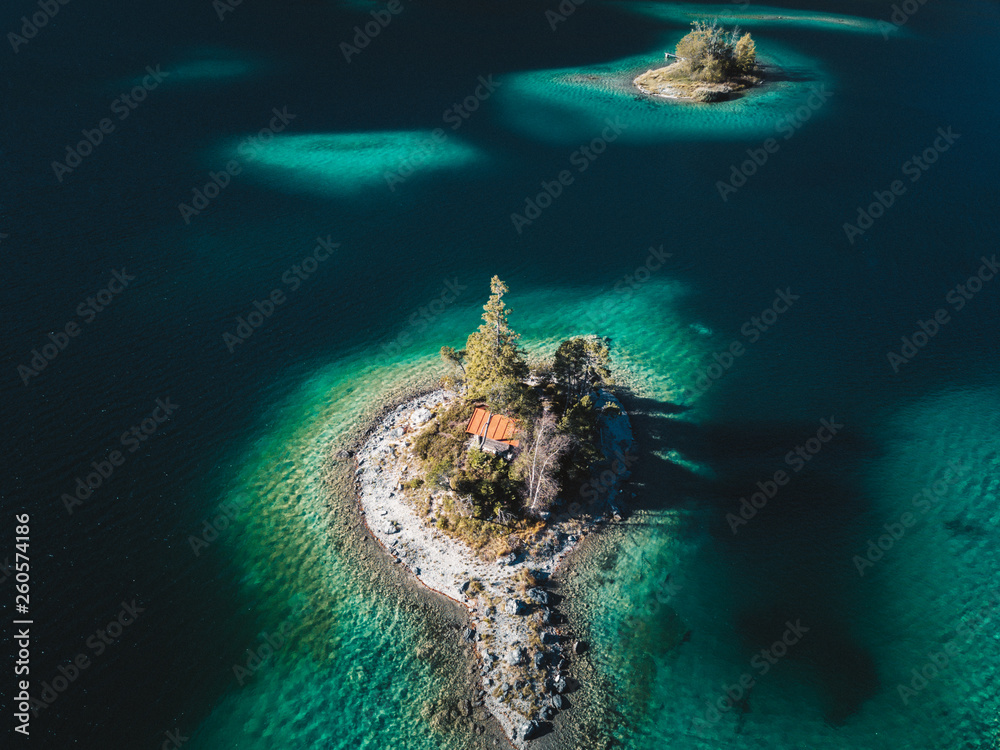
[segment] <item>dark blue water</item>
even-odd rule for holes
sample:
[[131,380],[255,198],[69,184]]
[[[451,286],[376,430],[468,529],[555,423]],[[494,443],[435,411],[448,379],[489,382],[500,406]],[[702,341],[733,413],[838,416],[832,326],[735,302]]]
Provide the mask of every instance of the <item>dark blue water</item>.
[[[626,561],[611,582],[591,578],[584,595],[615,604],[593,620],[598,664],[628,697],[609,720],[627,746],[993,747],[996,729],[994,636],[984,631],[962,642],[954,669],[905,705],[895,686],[987,603],[996,561],[997,289],[989,281],[958,311],[945,297],[996,251],[997,104],[990,78],[997,52],[998,11],[992,3],[928,2],[889,40],[812,21],[751,26],[759,45],[796,74],[773,93],[708,112],[636,100],[613,82],[561,92],[555,78],[652,54],[682,34],[687,20],[609,4],[584,4],[553,33],[541,3],[408,5],[348,64],[340,49],[376,5],[243,3],[221,21],[209,2],[116,8],[70,3],[16,53],[4,48],[0,220],[4,274],[4,534],[12,535],[12,513],[31,513],[32,678],[40,685],[81,652],[94,662],[32,722],[32,742],[42,747],[153,748],[175,727],[206,747],[462,747],[463,735],[429,729],[416,699],[440,692],[445,669],[411,658],[426,616],[358,575],[316,485],[323,454],[389,386],[423,377],[441,343],[457,343],[475,323],[489,276],[504,276],[529,344],[594,328],[592,310],[661,243],[674,257],[605,328],[632,366],[648,454],[636,503],[656,521],[647,543],[690,581],[672,604],[694,635],[677,651],[653,618],[638,654],[616,642],[616,620],[635,616]],[[817,623],[813,639],[779,665],[740,725],[694,726],[691,715],[795,617]],[[870,576],[859,576],[850,559],[956,457],[971,463],[969,473]],[[847,426],[740,534],[733,535],[724,517],[831,414]],[[593,113],[621,115],[632,126],[521,234],[509,219],[594,136]],[[390,192],[382,174],[396,165],[490,74],[501,86],[401,186]],[[812,85],[835,93],[725,202],[716,187],[798,107]],[[258,149],[208,207],[185,223],[177,207],[239,154],[238,143],[271,124],[275,107],[295,116],[283,131]],[[247,648],[291,620],[296,638],[247,689],[233,678]],[[188,538],[241,491],[252,499],[234,531],[195,556]],[[907,191],[851,245],[842,226],[898,178]],[[288,298],[231,354],[222,337],[276,287]],[[428,330],[413,331],[408,316],[438,294],[446,278],[470,287]],[[896,373],[886,357],[941,307],[950,321]],[[117,449],[125,461],[70,514],[61,496]],[[105,117],[115,128],[60,183],[51,166]],[[26,386],[17,370],[71,321],[81,330]],[[697,400],[685,393],[733,339],[747,352]],[[134,599],[145,609],[100,655],[86,641]],[[123,120],[111,104],[158,65],[170,74]],[[778,288],[800,297],[758,341],[740,328],[771,305]],[[158,398],[178,406],[133,453],[120,437],[156,410]],[[912,183],[904,163],[934,144],[940,127],[961,135]],[[283,278],[328,235],[341,247],[296,286]],[[883,21],[892,10],[870,3],[838,3],[799,9]],[[99,312],[78,314],[117,272],[136,277]],[[4,10],[2,26],[16,32],[37,6],[18,1]],[[383,347],[405,331],[420,334],[403,352]],[[6,661],[0,695],[11,696],[13,661]],[[622,678],[639,661],[656,665],[652,673]],[[682,7],[709,16],[737,5]],[[0,584],[10,620],[12,579]]]

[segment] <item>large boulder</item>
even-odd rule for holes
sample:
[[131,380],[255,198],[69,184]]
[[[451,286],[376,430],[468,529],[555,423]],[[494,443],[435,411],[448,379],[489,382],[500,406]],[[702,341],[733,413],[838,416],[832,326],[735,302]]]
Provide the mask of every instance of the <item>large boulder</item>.
[[525,608],[524,603],[517,599],[512,598],[505,601],[504,606],[504,610],[506,614],[512,616],[524,614]]
[[548,631],[544,631],[541,635],[541,643],[548,645],[559,643],[560,639],[559,635],[553,632]]
[[410,423],[415,426],[422,425],[432,418],[433,414],[431,411],[423,407],[422,407],[415,410],[410,417]]
[[525,663],[526,657],[526,652],[524,648],[515,648],[508,653],[507,658],[507,663],[511,666],[519,666]]
[[533,739],[538,734],[539,728],[539,724],[533,720],[519,726],[517,730],[517,737],[522,741],[527,741]]
[[548,592],[539,588],[532,588],[527,591],[527,595],[529,599],[538,604],[545,606],[549,605],[550,598]]
[[709,103],[723,101],[731,97],[731,91],[726,88],[717,88],[699,87],[694,90],[692,97],[696,102]]

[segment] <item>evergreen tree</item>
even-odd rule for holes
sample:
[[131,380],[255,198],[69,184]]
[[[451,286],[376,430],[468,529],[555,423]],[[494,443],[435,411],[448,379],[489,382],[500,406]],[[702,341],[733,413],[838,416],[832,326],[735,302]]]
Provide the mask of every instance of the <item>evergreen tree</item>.
[[603,458],[599,448],[600,435],[596,405],[592,396],[588,394],[570,407],[558,424],[560,431],[574,438],[571,459],[564,468],[567,479],[571,481],[583,481],[593,467]]
[[511,311],[503,299],[508,290],[506,284],[495,275],[491,280],[491,295],[483,310],[482,323],[476,331],[469,335],[466,345],[465,372],[468,397],[485,399],[490,403],[517,401],[511,396],[524,389],[521,381],[528,375],[528,368],[518,344],[519,335],[510,328],[508,321]]
[[553,363],[553,374],[565,391],[567,408],[587,391],[593,387],[611,384],[611,377],[608,367],[610,359],[608,347],[604,340],[591,337],[579,337],[562,341],[555,353]]
[[735,64],[736,68],[740,73],[747,74],[752,73],[756,67],[756,48],[750,34],[746,33],[740,38],[735,47]]

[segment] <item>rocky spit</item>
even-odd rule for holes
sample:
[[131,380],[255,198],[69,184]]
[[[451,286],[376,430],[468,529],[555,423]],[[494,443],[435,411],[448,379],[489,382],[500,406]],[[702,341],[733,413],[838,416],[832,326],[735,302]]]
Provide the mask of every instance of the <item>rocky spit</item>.
[[[479,665],[480,684],[471,687],[467,708],[483,705],[495,716],[516,749],[525,747],[531,740],[546,733],[555,714],[570,707],[570,695],[577,686],[571,675],[572,659],[587,647],[572,637],[557,607],[559,597],[545,586],[587,529],[578,522],[551,520],[541,538],[528,552],[486,562],[462,541],[450,537],[433,525],[435,508],[452,490],[439,488],[432,494],[430,516],[422,517],[407,498],[402,483],[421,475],[419,459],[411,454],[410,442],[458,395],[441,390],[406,401],[383,418],[355,454],[355,482],[363,516],[371,533],[391,557],[418,578],[426,587],[459,602],[469,612],[469,621],[461,636],[475,651]],[[605,423],[605,444],[612,442],[625,453],[631,446],[631,431],[625,413]],[[526,568],[540,584],[528,589],[521,581]],[[627,471],[620,471],[610,492],[612,498],[618,493],[617,482],[627,477]]]

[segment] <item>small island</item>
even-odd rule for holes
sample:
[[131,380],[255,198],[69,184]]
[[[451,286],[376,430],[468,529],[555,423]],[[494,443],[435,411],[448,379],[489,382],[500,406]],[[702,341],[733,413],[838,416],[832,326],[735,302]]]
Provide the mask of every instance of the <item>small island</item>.
[[408,568],[424,585],[463,604],[470,614],[462,639],[476,650],[480,681],[458,708],[463,717],[488,709],[517,748],[546,732],[557,713],[570,707],[573,661],[587,646],[570,632],[552,579],[556,569],[589,529],[620,512],[622,487],[634,458],[630,421],[612,392],[608,341],[592,335],[563,340],[550,359],[529,364],[508,321],[507,286],[495,275],[479,328],[468,337],[464,350],[442,347],[441,354],[450,371],[438,389],[401,403],[373,427],[356,452],[355,482],[367,528],[394,560]]
[[738,28],[727,31],[715,22],[696,21],[692,25],[694,29],[680,40],[674,54],[666,53],[667,60],[675,60],[664,68],[649,70],[634,79],[633,84],[648,95],[706,103],[725,101],[735,98],[744,90],[764,83],[756,57],[756,46],[749,32],[741,36]]

